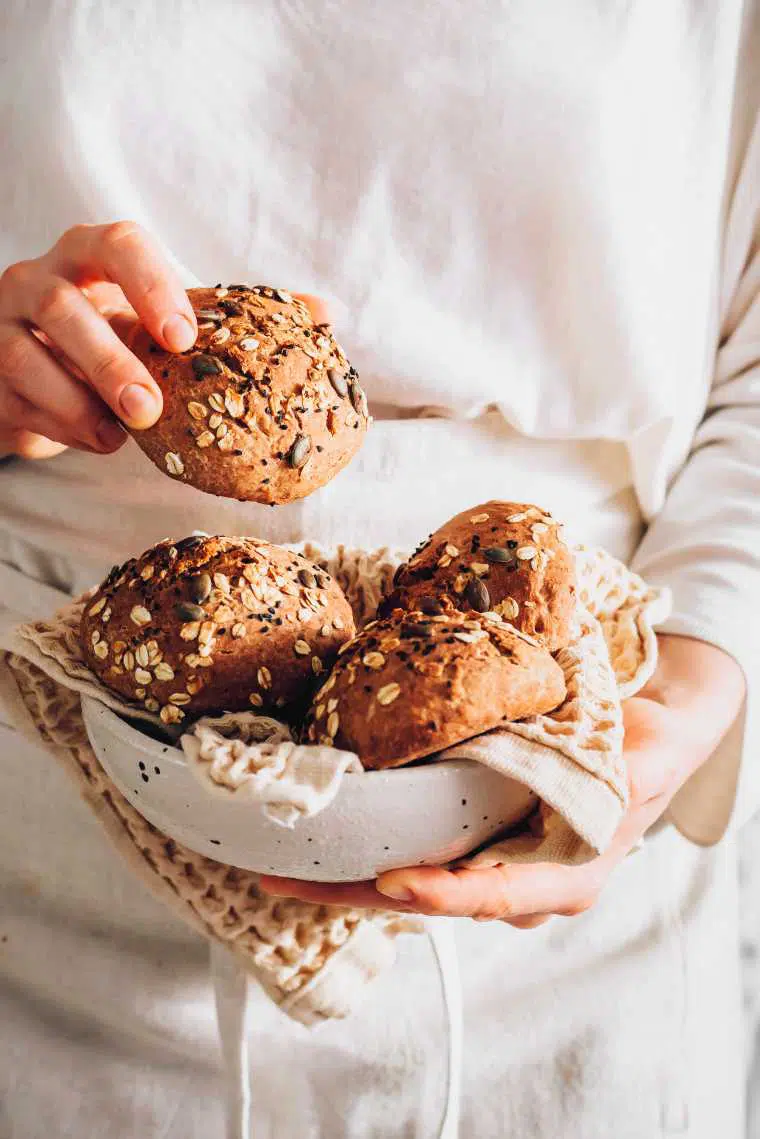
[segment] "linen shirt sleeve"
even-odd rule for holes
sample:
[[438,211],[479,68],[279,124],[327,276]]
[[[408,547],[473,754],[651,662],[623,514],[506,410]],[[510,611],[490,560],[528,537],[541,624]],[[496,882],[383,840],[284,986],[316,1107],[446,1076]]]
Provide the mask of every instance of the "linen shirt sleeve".
[[760,807],[760,717],[758,708],[760,683],[760,595],[760,118],[755,111],[743,162],[729,201],[723,254],[720,306],[720,331],[713,382],[703,419],[695,434],[689,457],[670,489],[664,506],[649,528],[637,552],[634,567],[651,583],[671,587],[674,601],[673,613],[660,630],[708,641],[730,653],[742,666],[748,688],[743,712],[713,756],[686,784],[672,804],[670,817],[685,835],[702,844],[717,842],[729,825],[738,826]]

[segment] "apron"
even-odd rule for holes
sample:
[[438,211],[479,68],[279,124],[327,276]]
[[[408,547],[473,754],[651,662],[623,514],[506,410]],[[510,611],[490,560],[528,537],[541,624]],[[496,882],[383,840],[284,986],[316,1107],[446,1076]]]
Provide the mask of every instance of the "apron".
[[[443,923],[458,950],[463,1006],[460,1139],[648,1139],[677,1133],[695,1139],[742,1139],[742,1082],[734,844],[703,851],[665,825],[619,869],[597,906],[581,917],[555,920],[533,932],[457,919]],[[128,874],[53,760],[1,726],[0,931],[0,1138],[39,1139],[52,1135],[203,1139],[224,1134],[223,1103],[241,1056],[221,1057],[208,946],[160,907]],[[616,444],[527,440],[494,412],[466,421],[428,415],[377,419],[357,460],[325,489],[303,502],[275,509],[220,500],[178,485],[155,471],[132,444],[106,459],[70,451],[46,463],[10,462],[0,472],[4,512],[0,559],[28,578],[31,606],[37,582],[75,593],[98,580],[111,565],[164,537],[201,531],[260,535],[270,540],[410,548],[448,517],[491,496],[538,502],[566,521],[569,536],[629,559],[640,537],[641,524],[624,449]],[[253,1139],[429,1139],[458,1133],[451,1117],[450,1023],[452,1011],[433,950],[445,955],[445,942],[412,936],[399,939],[398,963],[369,987],[363,1006],[349,1019],[309,1029],[291,1022],[255,988],[250,995],[246,1030]],[[222,1024],[234,1005],[234,978],[222,978],[215,976]]]

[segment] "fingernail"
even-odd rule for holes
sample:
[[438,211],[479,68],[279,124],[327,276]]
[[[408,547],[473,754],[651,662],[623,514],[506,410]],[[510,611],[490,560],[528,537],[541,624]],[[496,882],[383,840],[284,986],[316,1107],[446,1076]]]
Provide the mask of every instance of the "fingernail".
[[108,418],[104,418],[99,423],[96,429],[95,434],[99,445],[105,450],[109,451],[114,450],[120,446],[125,437],[125,433],[122,427],[115,420]]
[[412,890],[405,886],[401,885],[382,885],[378,883],[377,888],[378,892],[385,896],[401,902],[409,902],[413,900],[414,896]]
[[153,422],[160,408],[155,395],[148,389],[138,384],[133,383],[126,386],[120,395],[120,406],[126,418],[135,426],[147,425]]
[[190,349],[196,340],[196,330],[189,320],[181,314],[175,314],[166,320],[162,329],[163,338],[170,349],[175,352],[181,352]]

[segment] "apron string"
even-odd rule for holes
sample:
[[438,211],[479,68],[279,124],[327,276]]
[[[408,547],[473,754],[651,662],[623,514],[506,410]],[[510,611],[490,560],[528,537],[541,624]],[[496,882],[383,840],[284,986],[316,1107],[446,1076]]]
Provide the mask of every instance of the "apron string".
[[459,1133],[460,1093],[462,1074],[463,1036],[463,1008],[461,984],[453,921],[448,918],[428,918],[427,930],[438,968],[447,1023],[448,1037],[448,1060],[446,1102],[438,1139],[457,1139]]
[[226,1139],[250,1139],[250,1084],[246,1017],[248,1001],[248,976],[243,968],[228,949],[216,941],[211,941],[211,969],[222,1058],[226,1130]]

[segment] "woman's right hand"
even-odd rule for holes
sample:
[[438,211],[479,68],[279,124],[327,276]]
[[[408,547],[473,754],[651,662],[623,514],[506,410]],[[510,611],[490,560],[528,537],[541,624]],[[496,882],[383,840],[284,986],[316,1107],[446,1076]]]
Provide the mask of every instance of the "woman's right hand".
[[161,391],[143,365],[122,341],[135,319],[141,320],[159,345],[175,353],[192,347],[197,334],[196,319],[180,280],[145,231],[136,223],[124,221],[103,225],[78,225],[65,232],[50,250],[38,258],[13,264],[0,276],[0,452],[11,452],[31,458],[47,457],[69,446],[105,454],[117,450],[126,439],[121,423],[137,429],[150,427],[159,418],[162,408]]

